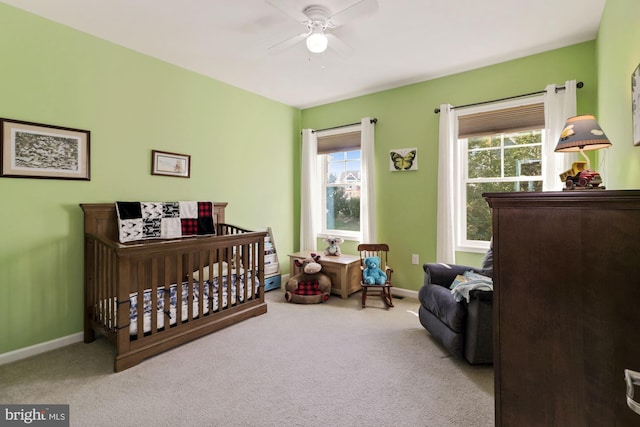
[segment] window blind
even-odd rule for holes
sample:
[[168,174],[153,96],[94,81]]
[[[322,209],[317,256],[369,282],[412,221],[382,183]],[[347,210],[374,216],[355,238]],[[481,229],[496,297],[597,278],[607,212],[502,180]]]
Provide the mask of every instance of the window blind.
[[337,152],[359,150],[361,145],[361,131],[356,131],[324,136],[318,136],[318,154],[328,154]]
[[545,128],[544,103],[543,102],[503,109],[458,116],[458,138],[468,138],[486,135],[524,131]]

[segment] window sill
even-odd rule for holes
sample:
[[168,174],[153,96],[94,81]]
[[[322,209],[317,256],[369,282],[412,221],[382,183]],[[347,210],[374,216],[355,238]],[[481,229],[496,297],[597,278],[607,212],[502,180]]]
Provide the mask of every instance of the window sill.
[[473,243],[458,245],[455,247],[455,251],[459,252],[478,253],[486,253],[489,248],[489,242],[476,242],[478,243]]
[[317,234],[317,238],[319,239],[323,239],[330,236],[333,237],[341,237],[346,241],[352,241],[359,242],[360,238],[360,233],[335,232],[330,233],[328,232],[325,232]]

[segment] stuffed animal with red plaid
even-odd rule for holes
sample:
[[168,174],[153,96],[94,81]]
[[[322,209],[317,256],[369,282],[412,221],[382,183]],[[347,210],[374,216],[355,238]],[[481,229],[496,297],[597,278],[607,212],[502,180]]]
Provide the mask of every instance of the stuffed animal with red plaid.
[[310,303],[318,303],[327,301],[329,297],[331,289],[331,279],[325,274],[321,272],[322,267],[319,261],[320,255],[313,253],[309,256],[301,261],[296,259],[295,264],[299,271],[288,280],[285,286],[285,299],[290,302],[307,304]]

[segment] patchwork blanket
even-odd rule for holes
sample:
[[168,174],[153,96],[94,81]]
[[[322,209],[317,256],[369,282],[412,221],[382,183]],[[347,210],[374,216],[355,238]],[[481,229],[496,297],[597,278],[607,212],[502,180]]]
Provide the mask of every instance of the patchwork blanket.
[[150,202],[116,202],[116,209],[118,218],[119,236],[120,243],[149,239],[167,239],[198,235],[216,234],[213,219],[213,203],[206,201]]

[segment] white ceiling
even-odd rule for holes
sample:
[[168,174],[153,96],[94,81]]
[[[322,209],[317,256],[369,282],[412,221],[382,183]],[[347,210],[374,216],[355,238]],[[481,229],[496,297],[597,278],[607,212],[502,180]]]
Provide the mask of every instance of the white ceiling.
[[[305,108],[456,73],[594,39],[606,0],[378,0],[378,11],[353,19],[332,32],[353,49],[346,59],[330,49],[322,54],[309,54],[303,42],[277,55],[268,55],[267,48],[305,30],[304,26],[263,0],[2,0],[7,4],[26,10],[93,35],[291,106]],[[312,4],[326,6],[333,14],[360,0],[289,0],[302,8]]]

